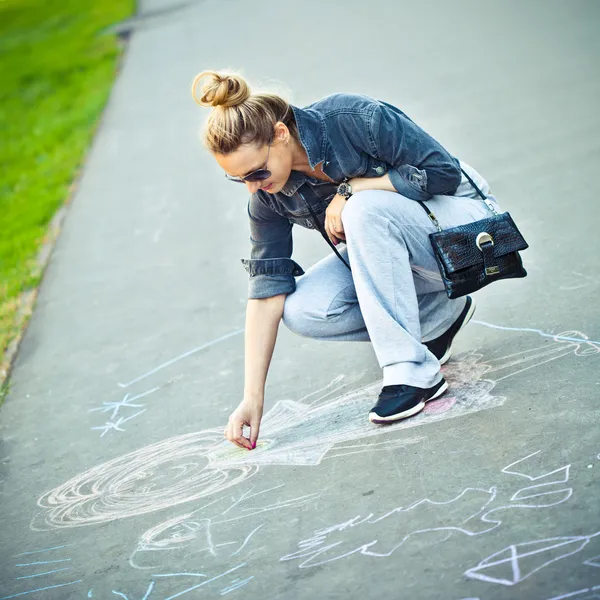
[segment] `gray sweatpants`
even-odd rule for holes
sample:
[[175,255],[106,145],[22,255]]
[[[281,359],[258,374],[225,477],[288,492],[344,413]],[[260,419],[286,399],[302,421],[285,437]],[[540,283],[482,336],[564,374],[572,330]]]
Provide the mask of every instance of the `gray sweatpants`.
[[[354,194],[347,202],[342,215],[347,244],[337,248],[352,268],[352,272],[333,254],[321,260],[298,279],[296,291],[286,297],[283,320],[290,330],[300,335],[321,340],[338,341],[371,341],[383,374],[383,385],[404,384],[425,388],[435,385],[441,378],[439,362],[421,342],[434,339],[446,331],[463,310],[466,299],[448,300],[427,235],[437,230],[423,209],[416,201],[393,192],[381,191],[365,191]],[[443,229],[493,216],[464,176],[455,196],[435,196],[426,203],[438,218]],[[460,163],[485,194],[489,195],[489,185],[473,168]],[[488,196],[499,211],[494,197]]]

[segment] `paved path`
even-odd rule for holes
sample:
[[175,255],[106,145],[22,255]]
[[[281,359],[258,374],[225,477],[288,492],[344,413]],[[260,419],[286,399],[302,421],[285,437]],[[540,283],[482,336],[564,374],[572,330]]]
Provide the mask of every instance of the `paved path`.
[[[172,3],[143,1],[123,67],[46,277],[13,373],[11,392],[0,412],[0,598],[159,600],[204,597],[312,599],[333,598],[503,599],[596,598],[600,595],[599,424],[600,321],[598,317],[600,70],[599,4],[592,1],[430,2],[218,2]],[[198,143],[196,132],[206,114],[191,101],[188,86],[197,70],[222,66],[240,67],[252,81],[284,82],[298,105],[339,90],[363,92],[397,104],[459,157],[481,170],[532,246],[524,255],[531,276],[522,281],[501,283],[477,294],[479,308],[445,371],[453,391],[417,418],[386,430],[369,425],[365,413],[376,395],[380,374],[369,345],[316,343],[282,332],[272,367],[261,447],[247,454],[221,442],[221,431],[242,390],[242,336],[247,280],[238,259],[247,254],[246,194],[228,183]],[[294,257],[305,267],[330,251],[314,232],[300,231]]]

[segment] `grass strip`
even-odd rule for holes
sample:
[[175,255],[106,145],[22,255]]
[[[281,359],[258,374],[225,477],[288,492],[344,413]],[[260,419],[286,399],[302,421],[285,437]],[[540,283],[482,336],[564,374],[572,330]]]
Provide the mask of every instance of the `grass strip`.
[[24,325],[25,319],[18,316],[19,296],[39,285],[41,270],[36,260],[40,246],[44,241],[50,220],[68,197],[70,187],[91,141],[95,126],[106,103],[115,76],[121,45],[115,35],[105,34],[106,29],[130,16],[134,9],[134,0],[0,0],[0,71],[2,75],[0,86],[0,357]]

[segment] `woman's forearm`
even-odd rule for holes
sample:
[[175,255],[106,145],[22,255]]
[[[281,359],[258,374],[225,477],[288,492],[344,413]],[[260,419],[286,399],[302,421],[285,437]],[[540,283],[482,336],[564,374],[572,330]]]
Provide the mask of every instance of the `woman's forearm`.
[[279,324],[282,317],[286,295],[281,293],[280,295],[265,299],[250,299],[247,304],[245,335],[245,374],[244,399],[250,401],[262,404],[264,400],[265,383],[277,336]]
[[349,180],[353,193],[356,193],[360,191],[371,190],[381,190],[395,192],[396,190],[393,185],[388,174],[386,174],[380,177],[368,178],[354,178]]

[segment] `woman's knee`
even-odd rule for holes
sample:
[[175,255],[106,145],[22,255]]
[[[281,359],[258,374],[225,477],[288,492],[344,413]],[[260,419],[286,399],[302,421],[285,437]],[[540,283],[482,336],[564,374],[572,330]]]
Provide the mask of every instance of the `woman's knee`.
[[371,201],[373,194],[371,191],[362,191],[354,194],[347,199],[342,215],[342,221],[345,227],[350,226],[351,223],[356,222],[360,222],[367,210],[367,206]]
[[282,318],[283,323],[289,330],[298,335],[305,337],[312,337],[311,333],[313,332],[314,324],[312,324],[313,318],[310,316],[308,308],[299,294],[293,293],[287,296],[284,305],[284,310]]

